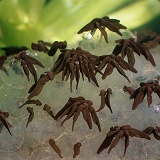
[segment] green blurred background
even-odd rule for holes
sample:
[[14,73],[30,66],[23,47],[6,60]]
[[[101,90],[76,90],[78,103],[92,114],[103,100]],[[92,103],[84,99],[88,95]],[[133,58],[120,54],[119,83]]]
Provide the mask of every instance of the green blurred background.
[[35,42],[39,39],[52,42],[56,40],[60,40],[62,41],[67,40],[68,43],[73,43],[78,40],[81,36],[76,34],[78,30],[89,22],[96,17],[102,17],[107,15],[111,18],[119,19],[123,25],[127,26],[128,29],[132,31],[137,31],[140,29],[148,28],[160,34],[160,0],[99,0],[101,1],[93,0],[0,0],[0,47],[7,46],[26,46],[30,47],[31,42]]

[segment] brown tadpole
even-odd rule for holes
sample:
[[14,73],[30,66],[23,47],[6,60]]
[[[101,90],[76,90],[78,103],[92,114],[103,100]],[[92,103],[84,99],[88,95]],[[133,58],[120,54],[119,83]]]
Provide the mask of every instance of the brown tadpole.
[[31,88],[30,88],[28,92],[30,95],[29,94],[28,99],[30,99],[34,97],[35,96],[39,95],[41,92],[43,88],[47,81],[48,82],[49,81],[48,76],[47,76],[43,74],[42,73],[38,81],[33,84]]
[[75,63],[75,78],[77,83],[76,84],[76,89],[78,89],[78,86],[80,78],[80,72],[79,74],[80,69],[80,65],[77,63]]
[[41,101],[37,99],[38,100],[28,100],[23,104],[20,106],[18,107],[21,108],[25,105],[28,104],[34,104],[38,106],[41,106],[42,104],[42,102]]
[[110,102],[110,95],[112,94],[112,90],[113,89],[109,88],[105,91],[104,89],[101,90],[99,95],[101,96],[101,103],[99,109],[95,112],[98,112],[102,110],[105,106],[105,105],[109,108],[111,113],[113,113],[112,110]]
[[99,109],[95,112],[98,112],[102,110],[105,106],[105,99],[106,91],[102,89],[100,92],[99,96],[101,96],[101,103]]
[[[88,104],[86,104],[86,108],[85,106],[84,111],[86,116],[86,121],[88,125],[89,129],[92,129],[92,121],[90,113],[88,108]],[[85,105],[85,103],[83,104]]]
[[143,100],[146,94],[146,86],[141,86],[143,87],[139,87],[141,88],[139,89],[137,94],[135,98],[134,99],[133,105],[132,106],[132,110],[135,110],[140,103],[142,103]]
[[[35,68],[32,63],[28,62],[30,61],[29,58],[26,62],[27,65],[26,65],[31,74],[33,75],[35,82],[37,82],[37,74]],[[24,70],[24,72],[25,72],[25,71]]]
[[28,55],[25,55],[24,60],[25,58],[26,63],[28,61],[32,64],[38,65],[39,67],[44,68],[46,67],[40,62],[36,59]]
[[88,106],[89,111],[91,115],[93,121],[97,126],[100,132],[101,132],[101,128],[99,120],[95,110],[92,106]]
[[111,64],[116,68],[119,73],[127,79],[129,83],[131,83],[129,79],[126,75],[122,68],[121,68],[117,62],[113,60],[112,62],[111,60]]
[[71,72],[70,75],[70,89],[72,93],[72,83],[74,79],[75,75],[75,68],[74,64],[70,63],[69,64],[69,68]]
[[[0,111],[0,120],[6,128],[12,137],[12,134],[9,128],[9,124],[6,119],[7,118],[9,118],[4,115],[6,114],[2,114],[4,113]],[[7,112],[6,111],[6,113],[7,113]]]
[[108,75],[112,74],[113,71],[115,67],[110,63],[114,60],[112,59],[110,59],[108,63],[106,68],[105,69],[104,73],[102,77],[102,79],[105,79]]
[[[130,60],[129,58],[127,63],[121,56],[116,56],[115,61],[125,70],[129,70],[134,73],[137,73],[137,70],[132,66],[134,65],[130,65],[134,63],[134,59],[132,57],[132,53],[130,56]],[[127,49],[129,49],[128,47]]]
[[28,92],[30,95],[29,94],[28,99],[30,99],[34,97],[34,96],[38,96],[41,92],[43,88],[46,83],[53,80],[54,78],[54,73],[51,71],[50,71],[45,74],[41,74],[39,80],[33,84],[31,88],[30,88]]
[[27,77],[28,81],[30,80],[29,75],[29,70],[26,65],[26,63],[23,59],[21,62],[21,66],[23,67],[24,72]]
[[51,112],[51,107],[49,105],[45,104],[43,110],[47,112],[52,118],[53,116],[54,121],[55,119],[55,117],[52,111]]
[[77,105],[73,105],[71,109],[70,110],[70,111],[63,121],[61,123],[61,127],[65,121],[69,119],[73,116],[77,109]]
[[110,88],[108,88],[106,92],[105,102],[107,106],[110,110],[111,113],[113,113],[110,102],[110,96],[112,93],[112,89]]
[[63,158],[61,154],[61,151],[59,147],[58,147],[53,139],[49,139],[49,143],[50,145],[57,154],[62,158]]
[[73,157],[74,158],[80,154],[80,147],[83,145],[79,142],[75,143],[77,144],[74,144],[73,148],[74,152]]
[[72,130],[73,132],[75,122],[76,122],[80,114],[80,112],[82,112],[85,107],[86,106],[82,104],[80,105],[79,106],[76,113],[74,114],[72,126]]
[[108,42],[108,36],[106,30],[105,32],[105,27],[101,26],[102,25],[98,22],[95,23],[95,24],[98,29],[99,29],[101,33],[101,38],[102,36],[103,35],[106,42],[107,44]]
[[[99,87],[98,80],[97,82],[96,76],[94,70],[97,68],[93,66],[94,65],[90,63],[89,66],[89,75],[91,79],[96,85],[98,87]],[[96,69],[96,71],[97,71],[97,70]],[[102,74],[103,74],[103,73],[102,72]]]
[[34,112],[32,107],[27,107],[27,111],[29,112],[28,122],[27,120],[26,128],[27,128],[29,123],[33,120],[34,116]]

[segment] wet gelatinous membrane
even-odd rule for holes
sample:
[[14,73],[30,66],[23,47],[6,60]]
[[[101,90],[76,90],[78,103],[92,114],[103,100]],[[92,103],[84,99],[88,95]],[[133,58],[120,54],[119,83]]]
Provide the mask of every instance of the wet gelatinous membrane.
[[[30,160],[43,159],[48,155],[48,159],[59,158],[48,143],[49,139],[54,139],[60,148],[64,159],[71,159],[73,156],[73,146],[78,141],[82,143],[81,152],[76,158],[77,159],[112,159],[119,160],[123,155],[124,140],[122,139],[109,155],[105,150],[98,156],[96,152],[101,143],[104,139],[109,128],[116,125],[121,126],[128,124],[137,129],[143,130],[149,126],[159,126],[160,114],[157,108],[155,113],[153,106],[159,103],[159,98],[155,93],[152,97],[151,108],[147,107],[147,100],[145,97],[143,102],[137,107],[135,111],[132,111],[132,106],[134,99],[129,99],[129,94],[123,91],[124,86],[130,86],[135,89],[139,87],[139,81],[135,78],[141,76],[146,78],[141,82],[146,82],[150,80],[154,80],[155,76],[159,75],[160,64],[159,63],[160,59],[158,54],[160,49],[159,46],[150,50],[153,56],[157,65],[155,68],[150,63],[146,63],[145,58],[135,55],[135,67],[138,72],[137,74],[129,72],[125,73],[131,82],[131,84],[122,77],[117,71],[113,71],[112,75],[103,80],[101,75],[97,74],[97,80],[99,83],[99,89],[93,82],[89,83],[86,77],[82,81],[82,76],[77,90],[74,87],[71,93],[70,90],[69,81],[61,81],[61,75],[56,75],[53,81],[50,81],[45,84],[41,93],[35,98],[40,100],[43,105],[39,106],[27,104],[20,109],[18,107],[27,101],[28,93],[28,89],[34,84],[34,78],[30,76],[30,82],[28,82],[27,77],[18,75],[9,67],[10,58],[3,65],[8,69],[9,75],[8,77],[2,70],[0,81],[1,84],[0,89],[1,95],[0,93],[1,104],[0,108],[3,112],[6,111],[11,114],[7,120],[12,125],[10,129],[13,136],[8,133],[7,129],[3,126],[0,135],[0,147],[4,159],[11,156],[15,159],[25,159],[29,158]],[[47,112],[43,110],[44,104],[49,105],[53,115],[56,115],[61,108],[63,108],[69,97],[74,97],[83,96],[87,99],[92,100],[95,110],[97,110],[100,105],[101,101],[99,94],[101,89],[107,90],[108,87],[112,88],[111,102],[113,114],[111,114],[108,108],[104,107],[101,111],[97,113],[101,127],[101,132],[97,131],[97,126],[93,125],[91,131],[87,126],[86,122],[83,118],[83,115],[80,115],[75,125],[73,133],[72,130],[72,120],[68,120],[61,126],[62,119],[55,121]],[[139,156],[143,160],[155,158],[159,157],[159,141],[154,140],[152,134],[150,141],[132,138],[126,152],[124,159],[129,159],[133,156],[134,160],[138,160]],[[38,56],[35,56],[35,52],[31,52],[32,56],[44,64],[46,70],[40,67],[36,67],[38,77],[47,70],[50,70],[53,66],[53,61],[46,55],[41,54],[37,52]],[[32,121],[26,129],[26,125],[28,118],[28,113],[25,107],[32,107],[34,110],[34,117]],[[98,49],[94,48],[94,52],[100,54]],[[73,85],[76,86],[75,81],[73,81]],[[106,46],[104,44],[102,51]],[[56,54],[60,54],[59,50]],[[132,150],[134,145],[135,150]]]

